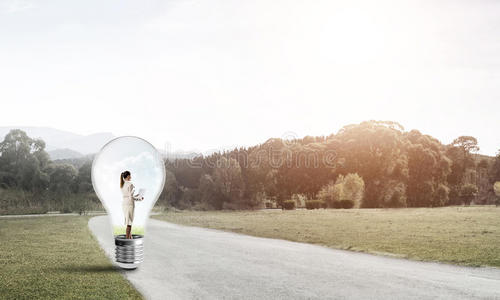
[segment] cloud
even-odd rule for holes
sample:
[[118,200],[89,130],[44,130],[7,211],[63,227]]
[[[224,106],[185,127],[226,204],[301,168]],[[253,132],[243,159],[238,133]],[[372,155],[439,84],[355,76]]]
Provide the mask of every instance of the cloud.
[[20,0],[8,0],[1,3],[0,4],[0,12],[9,14],[13,13],[17,13],[21,12],[35,8],[35,6],[32,1]]
[[105,206],[108,213],[111,217],[112,224],[116,226],[123,226],[122,195],[119,186],[119,177],[121,173],[126,170],[131,172],[132,180],[137,192],[141,188],[146,188],[146,193],[144,201],[135,203],[135,208],[134,225],[144,226],[149,212],[154,205],[162,190],[165,176],[164,164],[162,159],[156,150],[151,145],[140,139],[131,137],[124,137],[113,141],[104,147],[95,159],[92,170],[92,176],[94,187],[101,201]]

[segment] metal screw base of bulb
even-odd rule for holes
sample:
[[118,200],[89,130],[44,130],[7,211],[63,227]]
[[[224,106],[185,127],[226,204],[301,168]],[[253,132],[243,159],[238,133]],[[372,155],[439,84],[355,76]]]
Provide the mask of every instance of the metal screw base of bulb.
[[131,239],[126,239],[126,236],[124,234],[115,236],[115,245],[116,247],[115,252],[115,256],[117,264],[122,268],[127,269],[133,269],[137,268],[139,264],[143,262],[143,235],[139,235],[133,234]]

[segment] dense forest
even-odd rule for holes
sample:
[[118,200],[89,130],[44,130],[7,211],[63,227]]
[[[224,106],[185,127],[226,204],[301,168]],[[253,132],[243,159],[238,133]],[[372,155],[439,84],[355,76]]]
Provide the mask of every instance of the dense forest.
[[[448,205],[499,204],[500,188],[500,150],[495,158],[475,153],[479,150],[477,139],[470,136],[458,136],[450,145],[444,145],[437,139],[414,130],[408,132],[397,122],[372,120],[345,126],[336,133],[331,135],[288,140],[272,138],[259,145],[190,158],[165,160],[167,175],[165,187],[156,205],[184,209],[252,209],[265,207],[290,208],[298,207],[317,208],[344,208],[359,207],[368,208],[391,207],[435,207]],[[93,156],[70,160],[49,160],[43,140],[30,138],[21,130],[11,130],[0,144],[0,214],[44,212],[54,210],[83,212],[102,208],[93,190],[90,175]]]
[[48,211],[77,212],[82,212],[93,209],[103,209],[94,191],[91,180],[92,157],[70,161],[51,161],[45,149],[45,142],[40,139],[31,139],[23,130],[15,129],[9,132],[0,144],[0,214],[44,213]]
[[167,162],[167,184],[161,199],[166,204],[182,208],[217,209],[234,208],[245,209],[266,206],[283,207],[284,203],[293,200],[296,206],[306,206],[308,201],[321,201],[319,205],[329,207],[341,207],[340,201],[352,201],[351,206],[370,208],[387,207],[432,207],[463,204],[494,204],[497,199],[494,188],[495,182],[500,181],[500,152],[495,158],[476,154],[479,149],[477,139],[469,136],[458,137],[450,145],[444,145],[437,139],[414,130],[407,132],[396,122],[374,120],[345,126],[336,135],[314,137],[308,136],[301,139],[285,140],[273,138],[257,146],[218,153],[205,157],[200,156],[193,159],[179,159]]

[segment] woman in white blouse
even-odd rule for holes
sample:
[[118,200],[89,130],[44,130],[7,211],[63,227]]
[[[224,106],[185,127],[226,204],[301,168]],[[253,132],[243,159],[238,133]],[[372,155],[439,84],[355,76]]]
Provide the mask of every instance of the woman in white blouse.
[[134,217],[135,201],[142,201],[144,197],[139,197],[139,195],[135,195],[134,185],[130,182],[131,178],[131,173],[128,171],[123,171],[120,176],[120,186],[123,197],[123,201],[122,205],[124,216],[124,220],[126,227],[127,225],[126,232],[126,239],[132,239],[132,236],[131,232],[132,228],[132,224]]

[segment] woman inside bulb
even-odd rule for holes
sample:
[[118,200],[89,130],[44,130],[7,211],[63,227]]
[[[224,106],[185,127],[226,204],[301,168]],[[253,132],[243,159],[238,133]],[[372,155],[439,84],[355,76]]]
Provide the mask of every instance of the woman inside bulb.
[[123,171],[120,176],[120,186],[123,197],[123,201],[122,205],[124,216],[124,220],[126,227],[126,239],[132,239],[132,235],[131,232],[132,228],[132,224],[134,217],[135,201],[141,201],[145,198],[138,196],[140,195],[135,195],[135,191],[134,186],[131,182],[131,173],[128,171]]

